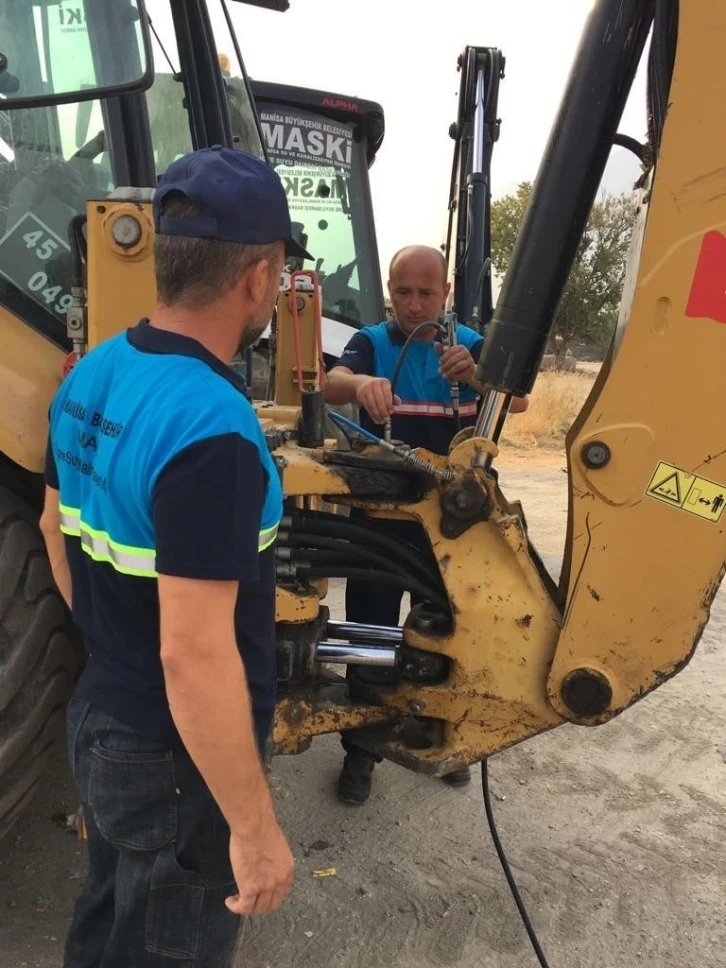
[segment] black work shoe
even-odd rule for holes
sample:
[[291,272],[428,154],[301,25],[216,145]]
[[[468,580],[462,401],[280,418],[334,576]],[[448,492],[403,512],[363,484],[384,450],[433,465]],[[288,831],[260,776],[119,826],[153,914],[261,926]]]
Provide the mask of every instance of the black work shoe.
[[442,776],[441,778],[443,782],[453,787],[462,787],[470,783],[471,777],[470,767],[468,765],[456,769],[449,773]]
[[376,762],[375,758],[362,752],[347,753],[338,781],[337,788],[338,799],[345,804],[354,805],[364,804],[369,798],[372,784],[372,775]]

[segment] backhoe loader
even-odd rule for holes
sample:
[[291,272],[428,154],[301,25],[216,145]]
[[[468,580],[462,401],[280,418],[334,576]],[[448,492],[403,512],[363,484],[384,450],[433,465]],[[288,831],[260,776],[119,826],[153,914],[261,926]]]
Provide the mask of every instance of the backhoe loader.
[[[75,274],[69,231],[89,198],[103,199],[120,184],[151,188],[168,163],[196,145],[224,141],[260,157],[269,154],[290,186],[289,203],[296,230],[313,238],[322,288],[323,356],[329,362],[337,357],[360,320],[384,316],[368,171],[383,141],[384,121],[380,105],[336,94],[255,82],[253,90],[240,57],[229,9],[221,0],[195,3],[151,0],[143,6],[122,3],[117,12],[103,8],[94,21],[93,5],[0,0],[0,303],[0,778],[0,838],[34,792],[51,758],[64,755],[58,745],[65,704],[83,652],[53,583],[37,528],[48,406],[72,353],[74,331],[66,326]],[[89,41],[90,31],[117,30],[135,46],[134,31],[142,31],[150,50],[143,92],[136,83],[104,92],[97,88]],[[277,127],[266,123],[265,111],[303,119],[311,130],[333,125],[351,155],[341,171],[319,159],[274,156]],[[249,382],[255,395],[265,396],[270,377],[268,332],[254,351]],[[20,109],[10,98],[30,88],[45,97],[26,99]],[[313,166],[316,194],[310,200],[306,184],[296,191]],[[105,41],[101,50],[116,62],[125,55]],[[88,88],[82,100],[72,94],[72,78]],[[259,98],[261,119],[253,105]]]
[[[356,742],[415,771],[438,775],[487,757],[565,722],[594,727],[618,715],[683,668],[694,652],[723,575],[725,553],[726,457],[717,401],[725,356],[726,147],[719,122],[726,91],[722,52],[726,36],[726,8],[709,0],[597,0],[590,14],[536,182],[532,200],[491,319],[487,319],[486,158],[497,128],[490,93],[501,78],[502,60],[493,49],[472,49],[466,59],[466,91],[473,92],[459,120],[471,137],[457,176],[457,223],[450,234],[450,265],[462,288],[454,300],[461,320],[486,332],[477,378],[486,388],[475,429],[461,433],[443,457],[385,439],[362,440],[355,424],[337,419],[352,435],[352,447],[341,451],[325,434],[316,276],[296,273],[284,276],[274,329],[277,351],[273,399],[256,410],[281,476],[287,503],[278,538],[277,647],[279,693],[274,736],[277,753],[300,753],[320,734],[354,729]],[[550,578],[529,538],[523,507],[500,489],[496,475],[497,441],[511,398],[532,391],[554,316],[649,36],[649,125],[636,226],[619,324],[602,372],[567,438],[570,498],[564,568],[557,584]],[[153,305],[152,225],[146,180],[130,171],[126,189],[87,202],[85,230],[70,233],[74,277],[68,318],[78,352],[85,352],[149,312]],[[96,1],[85,41],[96,74],[48,91],[6,59],[5,108],[141,90],[151,79],[142,0]],[[401,627],[379,628],[332,621],[325,605],[328,579],[353,574],[398,581],[420,599]],[[201,55],[194,76],[181,67],[196,144],[231,143],[217,62]],[[37,279],[51,235],[31,217],[0,244],[0,265],[7,251],[23,253],[23,272]],[[386,541],[375,520],[390,517],[418,521],[429,536],[431,561]],[[17,460],[23,480],[34,481],[44,437],[44,397],[20,432],[36,462]],[[3,311],[3,344],[11,349],[32,322],[20,297]],[[180,53],[201,6],[173,3]],[[137,18],[114,30],[115,54],[109,57],[98,17],[120,17],[123,10]],[[38,372],[58,380],[58,355],[38,350]],[[347,505],[366,509],[370,527],[355,526],[339,511]],[[352,664],[361,674],[349,680],[329,669]],[[214,96],[219,112],[209,112],[204,94]]]

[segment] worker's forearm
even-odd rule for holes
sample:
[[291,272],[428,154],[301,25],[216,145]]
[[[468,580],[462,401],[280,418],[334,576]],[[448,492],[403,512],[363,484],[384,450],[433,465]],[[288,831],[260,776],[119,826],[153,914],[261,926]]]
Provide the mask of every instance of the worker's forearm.
[[344,404],[356,402],[358,390],[364,383],[370,380],[370,376],[363,374],[356,374],[349,372],[343,372],[337,367],[329,372],[325,392],[326,402],[330,404]]
[[70,610],[72,606],[72,582],[65,549],[65,541],[61,532],[51,534],[44,532],[44,538],[53,577],[58,589]]
[[[229,649],[190,649],[186,643],[181,649],[175,649],[173,643],[161,643],[168,702],[173,718],[185,746],[204,778],[234,833],[252,837],[275,817],[272,801],[258,750],[245,671],[235,643],[230,643]],[[173,659],[167,656],[177,653]]]

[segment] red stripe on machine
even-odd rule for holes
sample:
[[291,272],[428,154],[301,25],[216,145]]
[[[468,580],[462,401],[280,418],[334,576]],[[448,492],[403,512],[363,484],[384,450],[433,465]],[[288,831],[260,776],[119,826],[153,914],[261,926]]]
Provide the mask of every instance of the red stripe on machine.
[[726,237],[718,231],[709,231],[704,235],[686,309],[686,316],[693,318],[707,318],[726,325]]

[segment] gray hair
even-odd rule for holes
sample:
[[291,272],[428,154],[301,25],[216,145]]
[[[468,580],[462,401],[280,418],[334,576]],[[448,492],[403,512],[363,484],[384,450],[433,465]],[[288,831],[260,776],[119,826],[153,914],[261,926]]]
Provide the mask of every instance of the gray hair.
[[[154,255],[157,296],[160,302],[168,306],[182,305],[192,309],[198,309],[228,294],[251,266],[263,259],[274,259],[276,243],[260,245],[250,245],[214,239],[167,235],[156,235],[154,247]],[[169,193],[164,204],[164,215],[175,218],[192,218],[202,214],[190,199],[180,193]]]

